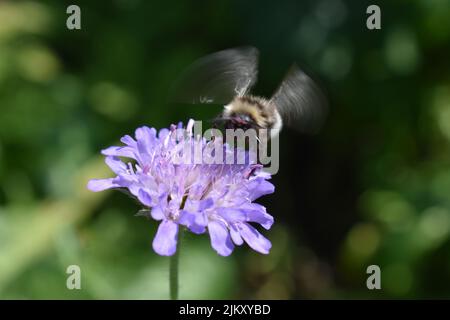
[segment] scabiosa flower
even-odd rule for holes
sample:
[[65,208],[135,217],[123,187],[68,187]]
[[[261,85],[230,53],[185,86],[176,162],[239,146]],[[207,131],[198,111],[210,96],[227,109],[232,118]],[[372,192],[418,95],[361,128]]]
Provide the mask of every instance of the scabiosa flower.
[[[102,151],[106,163],[117,176],[113,178],[91,180],[88,184],[89,189],[96,192],[116,188],[126,189],[146,207],[150,209],[149,216],[160,222],[157,232],[152,245],[156,253],[166,256],[171,256],[176,252],[178,235],[180,225],[197,234],[208,232],[212,246],[217,253],[223,256],[231,255],[235,245],[241,245],[244,241],[257,252],[268,254],[272,244],[251,225],[256,223],[269,230],[273,223],[273,217],[267,213],[265,207],[253,202],[257,197],[274,192],[274,187],[268,180],[271,175],[262,171],[262,166],[251,160],[247,151],[232,148],[220,139],[207,140],[199,136],[194,137],[192,130],[195,121],[190,120],[184,129],[181,124],[157,131],[146,126],[138,128],[135,132],[135,139],[127,135],[121,138],[122,146],[113,146]],[[180,150],[193,150],[195,147],[202,151],[203,160],[198,163],[191,161],[179,162]],[[222,151],[224,156],[238,158],[243,155],[246,159],[244,164],[233,163],[215,164],[212,158],[217,154],[217,150]],[[130,158],[133,162],[123,162],[120,158]]]

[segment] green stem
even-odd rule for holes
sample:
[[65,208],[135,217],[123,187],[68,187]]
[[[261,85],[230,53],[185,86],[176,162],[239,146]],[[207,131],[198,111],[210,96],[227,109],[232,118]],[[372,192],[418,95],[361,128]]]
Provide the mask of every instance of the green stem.
[[181,236],[181,229],[179,232],[178,238],[177,249],[175,253],[175,254],[170,257],[169,275],[170,291],[170,296],[171,300],[177,300],[178,298],[178,291],[179,287],[178,272],[180,248]]
[[[183,232],[183,228],[179,227],[178,235],[178,239],[177,246],[175,254],[170,257],[169,276],[170,296],[171,300],[178,300],[179,282],[179,258],[181,245],[181,241]],[[183,209],[188,195],[184,195],[180,206],[180,210]]]

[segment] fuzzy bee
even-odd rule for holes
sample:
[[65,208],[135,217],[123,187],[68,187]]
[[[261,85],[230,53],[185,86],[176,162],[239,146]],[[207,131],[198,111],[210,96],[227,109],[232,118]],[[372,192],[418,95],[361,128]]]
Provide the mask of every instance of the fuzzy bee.
[[252,95],[249,92],[256,82],[258,71],[257,67],[259,54],[257,49],[252,47],[242,47],[216,52],[200,59],[189,67],[177,83],[175,92],[173,96],[177,102],[209,104],[224,104],[224,109],[214,120],[215,125],[222,124],[225,128],[260,129],[270,129],[270,134],[272,138],[278,135],[285,124],[302,132],[315,133],[322,125],[328,110],[327,99],[317,84],[294,64],[286,75],[279,87],[270,99]]

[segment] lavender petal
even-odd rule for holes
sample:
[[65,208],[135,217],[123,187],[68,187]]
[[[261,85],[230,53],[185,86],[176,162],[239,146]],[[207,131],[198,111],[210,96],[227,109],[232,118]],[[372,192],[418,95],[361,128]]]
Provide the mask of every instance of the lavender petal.
[[218,221],[210,221],[208,224],[208,228],[210,236],[211,244],[213,248],[219,255],[223,256],[227,256],[231,254],[234,248],[230,235],[227,228],[222,222]]
[[153,241],[152,246],[155,252],[160,255],[165,256],[169,256],[173,255],[176,251],[177,247],[178,225],[174,222],[170,220],[163,220],[160,224],[157,231],[156,235]]
[[96,192],[102,191],[113,188],[117,188],[121,186],[116,183],[116,178],[109,178],[105,179],[93,179],[88,182],[87,187],[90,190]]
[[247,223],[239,223],[240,234],[247,244],[254,250],[263,254],[268,254],[271,247],[271,242],[263,236],[255,229]]

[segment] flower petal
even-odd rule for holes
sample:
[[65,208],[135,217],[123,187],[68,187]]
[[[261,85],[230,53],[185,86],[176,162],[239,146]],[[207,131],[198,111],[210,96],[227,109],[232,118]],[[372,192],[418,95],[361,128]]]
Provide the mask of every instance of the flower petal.
[[127,135],[124,136],[119,140],[123,143],[131,147],[135,148],[136,146],[136,142],[131,136]]
[[258,211],[253,210],[247,212],[247,221],[251,222],[255,222],[260,224],[262,226],[267,230],[269,230],[272,226],[274,222],[274,218],[270,215],[266,213],[262,213]]
[[176,251],[177,247],[178,225],[174,222],[170,220],[163,220],[160,224],[157,231],[156,235],[153,241],[152,246],[155,252],[160,255],[165,256],[169,256],[173,255]]
[[113,182],[116,186],[114,187],[127,188],[132,195],[136,197],[137,197],[138,192],[141,187],[138,182],[139,181],[136,181],[134,176],[126,174],[127,175],[118,175],[117,177],[113,178]]
[[107,156],[105,159],[105,163],[110,167],[113,172],[117,174],[126,173],[127,171],[127,165],[121,161],[118,157],[114,156]]
[[197,216],[200,215],[204,215],[201,213],[192,213],[184,210],[180,212],[180,217],[178,221],[180,224],[184,225],[189,228],[189,230],[193,232],[193,233],[200,234],[204,233],[206,230],[205,228],[206,224],[202,223],[202,219],[198,219]]
[[266,230],[270,229],[274,222],[274,218],[266,212],[266,208],[263,206],[259,204],[255,203],[248,203],[241,206],[241,210],[245,211],[246,213],[246,221],[250,222],[254,222],[258,223],[263,226]]
[[137,142],[137,146],[141,154],[144,153],[148,154],[151,153],[153,147],[156,141],[156,130],[153,128],[151,128],[144,126],[137,129],[136,128],[135,134]]
[[110,147],[101,151],[102,154],[106,156],[116,156],[125,157],[129,158],[136,159],[134,149],[130,147],[124,146],[126,147],[111,146],[113,147]]
[[227,256],[231,254],[234,248],[230,235],[227,228],[222,222],[218,221],[210,221],[208,224],[208,228],[210,236],[211,244],[213,248],[218,254],[223,256]]
[[213,199],[209,198],[206,199],[202,200],[201,200],[199,204],[199,210],[202,211],[203,211],[212,207],[213,207],[214,203]]
[[246,211],[234,208],[221,207],[216,210],[219,215],[229,222],[243,221],[247,221]]
[[264,254],[268,254],[271,247],[271,242],[263,236],[253,227],[246,223],[239,223],[240,234],[250,247],[256,251]]
[[153,201],[151,196],[147,192],[142,189],[141,188],[138,192],[138,200],[143,204],[146,206],[151,207],[155,205]]
[[150,147],[151,145],[152,147],[154,140],[155,142],[156,134],[156,129],[147,127],[148,126],[143,126],[136,129],[135,134],[137,140],[140,140],[144,142],[146,146]]
[[243,241],[243,240],[239,232],[239,229],[233,224],[231,224],[230,229],[230,234],[233,241],[236,245],[242,245]]
[[214,206],[214,201],[210,198],[207,199],[201,200],[195,200],[187,199],[185,203],[184,208],[185,210],[193,213],[197,212],[201,212]]
[[156,206],[151,209],[150,213],[153,219],[158,220],[156,221],[163,220],[165,217],[166,219],[163,208],[160,206]]
[[250,181],[248,186],[249,190],[249,199],[252,201],[264,195],[269,194],[274,192],[274,185],[268,181],[263,178],[257,178]]
[[120,185],[116,183],[116,179],[114,178],[109,178],[107,179],[93,179],[88,182],[87,187],[90,190],[96,192],[103,191],[108,189],[121,187]]
[[136,173],[136,177],[137,177],[139,182],[148,190],[151,192],[153,192],[157,193],[158,191],[158,185],[153,177],[147,174],[140,172],[141,173]]
[[163,140],[169,135],[170,131],[166,128],[162,128],[164,129],[160,129],[158,133],[158,138],[161,140]]

